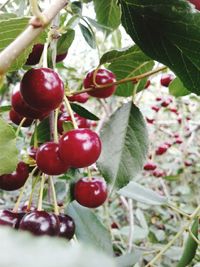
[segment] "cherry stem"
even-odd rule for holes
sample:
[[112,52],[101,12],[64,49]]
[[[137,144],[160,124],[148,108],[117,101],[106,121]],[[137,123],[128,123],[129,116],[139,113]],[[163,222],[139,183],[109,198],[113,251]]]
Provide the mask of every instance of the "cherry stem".
[[64,98],[64,100],[67,111],[69,114],[72,120],[73,125],[75,129],[78,129],[78,126],[75,119],[74,114],[68,99],[65,95]]
[[59,109],[57,109],[55,110],[54,119],[54,140],[57,144],[59,139],[58,136],[58,130],[57,126],[58,116]]
[[18,137],[20,131],[22,126],[24,123],[26,119],[25,116],[21,121],[17,129],[16,133],[16,137]]
[[54,213],[57,215],[59,215],[59,209],[57,204],[57,200],[55,188],[52,176],[49,177],[49,178],[52,191],[53,200],[54,208]]
[[42,178],[41,181],[39,194],[38,205],[37,210],[40,211],[42,210],[42,206],[43,196],[44,187],[45,179],[45,174],[42,174]]
[[88,179],[89,180],[91,181],[92,179],[92,175],[91,171],[89,167],[87,167]]
[[18,210],[22,197],[24,193],[25,188],[27,185],[29,181],[29,178],[32,177],[32,176],[37,168],[36,166],[30,174],[28,178],[20,191],[20,193],[15,204],[14,209],[13,207],[13,212],[15,212],[15,214]]
[[40,175],[38,175],[34,180],[32,186],[31,194],[30,194],[27,207],[27,211],[29,211],[31,207],[33,198],[33,194],[36,186],[40,177]]
[[[168,68],[164,66],[148,72],[133,77],[125,78],[115,82],[101,85],[96,84],[96,81],[95,84],[95,88],[88,88],[80,91],[72,92],[69,94],[70,96],[77,95],[87,92],[93,92],[100,89],[104,89],[108,87],[110,87],[114,85],[117,85],[129,82],[137,82],[142,79],[150,76],[159,72],[163,71],[167,69]],[[95,76],[94,74],[93,77]],[[94,80],[93,81],[94,83]]]
[[39,147],[38,146],[37,131],[37,128],[38,120],[36,120],[35,123],[34,136],[34,146],[33,144],[34,148],[35,148]]

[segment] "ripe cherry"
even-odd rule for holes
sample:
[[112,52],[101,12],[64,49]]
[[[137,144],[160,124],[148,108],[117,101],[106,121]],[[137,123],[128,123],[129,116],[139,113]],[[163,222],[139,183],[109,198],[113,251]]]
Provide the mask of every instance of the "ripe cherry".
[[146,117],[146,119],[147,123],[152,124],[154,124],[155,120],[156,119],[151,119]]
[[47,111],[53,110],[58,107],[61,103],[63,99],[64,95],[64,85],[62,81],[57,73],[51,69],[47,68],[39,68],[37,69],[31,69],[25,73],[21,81],[20,88],[21,94],[24,100],[28,105],[37,110],[46,112]]
[[171,82],[174,78],[175,77],[171,74],[166,74],[162,75],[160,82],[162,86],[167,87],[168,87]]
[[44,113],[39,111],[32,108],[27,104],[26,103],[23,99],[20,90],[21,89],[17,86],[14,90],[11,97],[11,102],[13,109],[23,117],[34,119],[36,119],[41,118],[44,114]]
[[200,10],[200,1],[198,0],[189,0],[190,3],[194,4],[196,9],[199,10]]
[[161,155],[165,153],[168,149],[168,145],[164,144],[160,146],[156,149],[156,155]]
[[162,170],[156,169],[158,170],[155,170],[152,172],[153,176],[157,177],[158,178],[163,177],[167,174]]
[[59,217],[58,218],[60,222],[59,235],[58,233],[59,237],[61,237],[65,238],[69,240],[74,236],[75,230],[75,224],[73,219],[69,216],[65,214],[61,214],[57,216]]
[[[11,107],[11,110],[9,112],[9,117],[10,119],[14,124],[19,125],[24,118],[24,117],[19,114],[13,109]],[[34,119],[26,118],[27,119],[23,122],[22,127],[28,127],[32,124],[33,120]]]
[[74,187],[74,196],[76,201],[81,205],[90,208],[95,208],[100,206],[106,201],[107,197],[107,188],[106,183],[104,179],[96,178],[92,177],[92,178],[85,177],[78,180]]
[[22,218],[22,219],[19,225],[19,229],[22,230],[28,231],[37,236],[46,235],[53,236],[57,236],[59,233],[59,221],[57,216],[53,214],[49,214],[48,212],[44,211],[32,211],[28,213]]
[[28,65],[35,65],[39,63],[41,57],[43,52],[44,46],[43,44],[35,44],[33,47],[32,52],[30,53],[28,58],[25,64]]
[[66,57],[68,53],[66,52],[67,53],[57,54],[56,59],[56,63],[63,61]]
[[36,155],[36,163],[39,169],[46,174],[51,175],[58,175],[63,173],[66,172],[69,167],[69,165],[63,162],[60,157],[59,154],[59,146],[57,143],[51,142],[47,142],[39,147],[39,148]]
[[160,109],[161,108],[157,106],[153,106],[150,108],[156,112],[158,112]]
[[158,102],[162,100],[162,97],[156,97],[156,101],[158,101]]
[[20,222],[25,213],[24,212],[16,213],[9,210],[0,210],[0,225],[12,226],[10,227],[17,229],[18,229],[19,225]]
[[[95,82],[99,85],[103,85],[112,83],[116,81],[116,79],[115,74],[110,71],[106,69],[98,69],[96,76]],[[106,98],[112,95],[114,92],[116,88],[116,86],[114,85],[108,87],[100,89],[101,88],[96,88],[96,90],[94,91],[88,92],[89,95],[99,98]],[[85,78],[83,83],[85,89],[90,88],[95,88],[93,81],[94,70],[92,71],[90,71]]]
[[9,174],[5,174],[0,176],[0,188],[7,191],[11,191],[16,190],[22,187],[26,181],[29,175],[28,165],[23,162],[19,162],[15,171]]
[[148,161],[144,166],[144,170],[151,171],[149,170],[154,170],[158,167],[157,166],[154,162],[150,161]]
[[168,99],[164,100],[162,103],[161,101],[161,106],[164,107],[166,107],[172,102]]
[[99,157],[101,152],[101,142],[99,136],[93,131],[89,129],[76,129],[67,132],[60,138],[59,145],[60,156],[62,160],[71,166],[75,168],[79,168],[86,167],[96,162],[96,161]]
[[[57,124],[58,128],[58,131],[62,136],[63,132],[63,123],[66,122],[72,121],[71,116],[70,117],[67,113],[63,113],[59,116]],[[88,120],[82,117],[77,114],[74,114],[74,116],[76,120],[78,127],[79,128],[90,128],[90,124]]]
[[73,102],[86,103],[88,101],[89,97],[88,93],[82,93],[77,95],[71,96],[66,97],[70,100],[69,101]]

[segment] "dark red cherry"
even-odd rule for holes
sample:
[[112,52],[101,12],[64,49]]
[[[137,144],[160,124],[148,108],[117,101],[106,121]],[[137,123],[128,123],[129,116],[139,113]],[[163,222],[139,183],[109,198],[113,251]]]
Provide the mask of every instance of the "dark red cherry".
[[76,201],[81,205],[90,208],[95,208],[100,206],[106,201],[107,197],[107,188],[105,180],[101,178],[96,178],[92,177],[92,178],[85,177],[80,179],[76,182],[76,183],[74,187],[74,196]]
[[86,103],[88,101],[89,97],[88,93],[82,93],[77,95],[71,96],[66,97],[70,100],[69,101],[73,102]]
[[25,213],[23,212],[16,213],[9,210],[0,210],[0,225],[11,226],[13,228],[14,228],[18,229],[19,225],[20,222]]
[[39,63],[41,57],[43,52],[44,46],[43,44],[35,44],[33,47],[32,52],[30,53],[28,58],[25,64],[26,65],[35,65]]
[[156,155],[161,155],[165,153],[168,149],[168,145],[164,144],[160,146],[156,149]]
[[11,103],[14,110],[22,116],[27,118],[36,119],[40,118],[45,114],[41,112],[32,108],[27,104],[26,103],[23,99],[20,90],[21,89],[17,86],[14,90],[11,97]]
[[166,107],[172,102],[168,99],[164,100],[162,103],[161,101],[161,106],[164,107]]
[[162,97],[156,97],[156,99],[155,100],[159,102],[160,101],[162,100]]
[[51,214],[45,211],[32,211],[28,213],[22,218],[22,219],[19,225],[19,229],[22,230],[28,231],[37,236],[46,235],[53,236],[57,236],[59,233],[59,221],[57,216],[53,214]]
[[0,176],[0,188],[7,191],[11,191],[16,190],[22,187],[25,183],[29,175],[28,165],[23,162],[19,162],[15,171],[9,174],[5,174]]
[[40,68],[36,69],[31,69],[26,72],[21,81],[20,88],[21,94],[25,102],[31,107],[40,111],[48,111],[53,110],[58,107],[61,103],[63,99],[64,95],[64,85],[62,81],[57,73],[51,69],[47,68]]
[[162,170],[156,169],[158,170],[155,170],[152,172],[153,176],[157,177],[158,178],[166,176],[166,173]]
[[151,171],[149,170],[154,170],[158,167],[157,166],[154,162],[150,161],[148,161],[144,166],[144,170]]
[[36,163],[39,169],[46,174],[51,175],[58,175],[63,173],[66,172],[69,167],[69,164],[63,162],[60,157],[59,154],[59,146],[57,143],[51,142],[47,142],[39,147],[39,148],[36,155]]
[[60,222],[59,237],[61,237],[65,238],[69,240],[74,236],[75,230],[75,224],[73,219],[69,216],[65,214],[62,214],[58,215],[58,218]]
[[[99,85],[103,85],[112,83],[116,81],[116,76],[110,71],[106,69],[99,69],[97,72],[95,82]],[[106,98],[110,96],[115,92],[116,86],[114,85],[101,89],[98,89],[98,87],[95,91],[91,92],[88,92],[89,95],[99,98]],[[90,88],[95,88],[93,81],[94,70],[92,71],[90,71],[85,78],[83,83],[85,89]]]
[[174,78],[175,77],[171,74],[163,74],[160,81],[161,85],[165,87],[168,87],[170,83]]
[[99,136],[93,131],[89,129],[77,129],[66,132],[60,139],[59,144],[59,146],[60,156],[62,160],[71,166],[75,168],[79,168],[86,167],[96,162],[100,155],[101,151],[101,142]]
[[189,0],[190,3],[194,4],[196,9],[199,10],[200,10],[200,1],[198,0]]
[[185,160],[184,163],[185,166],[188,167],[192,166],[193,164],[194,163],[190,160]]
[[[72,121],[71,116],[70,117],[67,113],[63,113],[59,116],[57,124],[58,128],[58,131],[62,136],[63,132],[63,123],[66,122]],[[90,128],[90,124],[88,120],[82,117],[77,114],[74,114],[74,116],[76,120],[78,127],[79,128]]]
[[147,123],[152,124],[155,122],[155,119],[151,119],[146,117],[146,119]]
[[66,58],[67,54],[67,51],[66,53],[60,54],[59,53],[56,57],[56,62],[58,62],[62,61]]
[[150,108],[156,112],[158,112],[160,109],[161,108],[157,106],[153,106]]
[[[19,125],[24,118],[24,117],[19,114],[13,109],[11,108],[10,112],[9,113],[9,117],[12,122],[17,125]],[[26,119],[23,123],[22,127],[28,127],[32,124],[33,120],[34,119],[27,118]]]

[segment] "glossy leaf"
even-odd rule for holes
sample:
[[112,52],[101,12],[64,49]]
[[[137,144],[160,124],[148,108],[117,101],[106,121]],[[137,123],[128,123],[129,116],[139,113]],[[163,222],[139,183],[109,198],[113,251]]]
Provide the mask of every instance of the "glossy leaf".
[[110,236],[108,231],[95,214],[91,209],[85,208],[80,205],[75,201],[69,205],[67,212],[75,221],[76,223],[76,235],[79,240],[89,245],[89,244],[92,245],[98,249],[103,251],[108,254],[112,255],[113,251],[112,250],[112,246]]
[[143,169],[144,162],[145,162],[148,149],[148,142],[147,131],[146,126],[140,110],[130,102],[127,104],[125,104],[114,113],[106,124],[103,128],[100,135],[102,143],[102,150],[101,155],[97,163],[99,169],[105,180],[114,186],[121,187],[125,186],[130,181]]
[[[100,64],[111,63],[108,68],[110,70],[116,75],[118,81],[119,80],[126,78],[134,77],[134,76],[142,74],[153,69],[154,63],[151,59],[142,52],[139,47],[135,45],[129,48],[124,49],[120,50],[115,50],[108,52],[102,56],[101,61],[100,59]],[[136,84],[132,82],[130,82],[118,85],[115,94],[119,96],[131,96],[133,93],[134,88],[137,88],[137,92],[145,88],[146,83],[147,79],[146,78],[141,80]]]
[[57,54],[62,54],[67,52],[73,41],[75,36],[75,31],[71,29],[69,29],[66,33],[62,34],[62,35],[59,39],[57,45]]
[[200,15],[188,1],[180,0],[120,0],[122,11],[122,23],[128,33],[134,41],[147,55],[160,62],[168,66],[181,80],[186,88],[190,91],[199,94],[200,92],[200,81],[199,77],[200,65],[200,51],[199,47],[200,37]]
[[[38,143],[44,143],[48,141],[50,141],[50,129],[49,118],[45,118],[42,122],[41,121],[37,127],[37,137]],[[33,144],[34,135],[33,135],[31,141],[32,146]]]
[[79,23],[80,28],[83,36],[86,41],[91,48],[95,49],[96,47],[96,43],[95,38],[93,34],[89,28],[84,25],[83,24]]
[[183,96],[190,94],[190,92],[185,88],[183,84],[179,78],[175,78],[170,84],[169,86],[169,90],[170,94],[176,97],[180,97]]
[[82,106],[75,103],[70,103],[71,107],[72,107],[73,111],[82,117],[83,117],[90,120],[97,121],[100,119],[95,115],[86,109]]
[[16,168],[18,161],[18,152],[16,146],[16,139],[15,132],[12,127],[8,124],[2,119],[0,117],[0,152],[1,150],[0,157],[0,163],[1,161],[0,168],[0,175],[9,173],[13,172]]
[[136,201],[151,205],[162,205],[167,203],[167,198],[160,195],[152,190],[132,181],[126,186],[118,191],[119,194],[132,199],[136,200]]

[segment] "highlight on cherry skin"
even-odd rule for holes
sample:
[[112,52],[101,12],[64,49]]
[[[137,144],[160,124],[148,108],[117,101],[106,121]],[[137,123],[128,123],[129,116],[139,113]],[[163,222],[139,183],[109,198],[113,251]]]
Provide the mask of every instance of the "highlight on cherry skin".
[[[92,96],[94,97],[101,98],[106,98],[110,96],[114,93],[116,89],[116,85],[113,85],[102,89],[96,87],[93,80],[94,78],[95,70],[91,70],[93,71],[88,72],[83,82],[84,87],[85,89],[92,88],[97,89],[94,91],[88,91],[87,93]],[[116,77],[114,73],[106,69],[98,69],[97,73],[96,71],[95,81],[99,86],[116,82]]]
[[108,193],[107,186],[105,181],[103,178],[93,177],[83,177],[76,182],[74,188],[74,197],[77,202],[81,205],[90,208],[96,208],[100,206],[106,201]]

